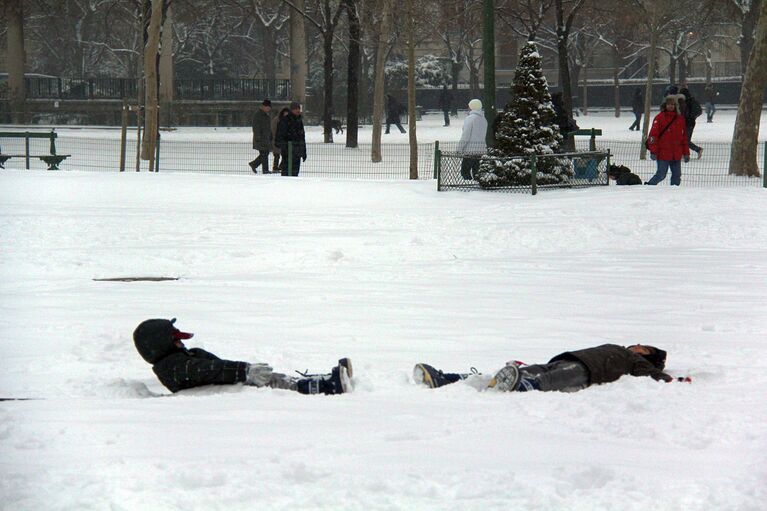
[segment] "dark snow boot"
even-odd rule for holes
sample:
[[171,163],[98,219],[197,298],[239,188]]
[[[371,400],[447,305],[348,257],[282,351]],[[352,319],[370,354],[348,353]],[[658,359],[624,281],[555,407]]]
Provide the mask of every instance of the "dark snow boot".
[[353,390],[351,379],[353,374],[351,360],[347,358],[339,359],[338,365],[332,368],[331,374],[315,374],[299,373],[304,377],[297,381],[297,392],[304,394],[322,394],[329,395],[347,393]]
[[471,373],[446,373],[433,367],[433,366],[423,363],[415,364],[413,371],[413,378],[415,382],[424,384],[431,388],[438,388],[465,379],[473,374],[479,374],[473,367]]

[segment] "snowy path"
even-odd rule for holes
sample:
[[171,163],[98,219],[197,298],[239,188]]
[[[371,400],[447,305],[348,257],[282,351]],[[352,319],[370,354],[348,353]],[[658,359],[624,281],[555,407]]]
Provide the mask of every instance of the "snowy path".
[[[761,189],[733,190],[618,188],[545,193],[536,197],[434,192],[433,183],[376,183],[161,174],[28,173],[5,170],[0,181],[0,396],[39,396],[45,401],[0,402],[0,509],[388,509],[685,510],[762,510],[767,495],[766,316],[767,193]],[[357,391],[351,395],[324,397],[239,387],[198,390],[158,399],[150,396],[166,393],[132,346],[131,331],[143,318],[176,316],[180,327],[196,334],[190,343],[228,358],[269,361],[279,370],[326,370],[341,355],[355,360]],[[408,377],[414,362],[428,362],[444,369],[493,371],[512,358],[541,363],[559,352],[609,342],[629,344],[640,340],[669,350],[669,372],[694,377],[692,386],[631,378],[571,395],[480,393],[462,384],[434,391],[414,386]],[[141,275],[181,276],[176,282],[110,283],[90,279]]]

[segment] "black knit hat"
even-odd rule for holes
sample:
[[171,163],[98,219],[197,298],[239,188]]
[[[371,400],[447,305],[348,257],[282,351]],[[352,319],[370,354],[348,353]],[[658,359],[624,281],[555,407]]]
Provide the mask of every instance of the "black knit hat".
[[643,345],[650,350],[650,354],[646,355],[641,355],[646,359],[654,365],[657,369],[662,370],[665,368],[666,357],[667,355],[666,351],[660,349],[652,346]]
[[268,99],[264,99],[262,103],[262,105],[267,107],[271,107],[271,101]]

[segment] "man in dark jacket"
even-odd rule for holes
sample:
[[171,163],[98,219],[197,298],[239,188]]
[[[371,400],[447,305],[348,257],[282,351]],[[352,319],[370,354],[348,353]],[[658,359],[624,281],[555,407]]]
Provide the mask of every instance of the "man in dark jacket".
[[400,122],[400,116],[402,108],[398,101],[391,95],[387,95],[386,110],[386,127],[385,134],[389,134],[390,130],[390,125],[393,124],[397,126],[401,133],[406,133]]
[[702,108],[700,104],[691,94],[688,88],[685,87],[680,89],[680,94],[684,95],[684,99],[680,101],[680,109],[685,119],[686,132],[689,149],[696,151],[698,154],[697,158],[700,159],[702,156],[702,148],[696,144],[692,142],[691,138],[696,125],[696,120],[702,113]]
[[351,390],[352,365],[350,359],[342,358],[330,374],[316,375],[302,374],[302,378],[294,377],[274,372],[268,364],[223,360],[213,354],[199,348],[186,349],[182,341],[192,338],[193,334],[182,332],[174,326],[175,318],[170,320],[164,319],[152,319],[142,322],[135,330],[133,335],[135,347],[144,360],[153,365],[153,371],[164,386],[174,393],[184,389],[202,386],[242,383],[259,387],[267,387],[291,390],[306,394],[340,394]]
[[446,84],[444,84],[439,97],[439,105],[438,105],[444,116],[444,127],[450,126],[450,113],[452,105],[452,95]]
[[[290,113],[281,119],[277,127],[277,132],[275,144],[280,148],[282,156],[285,160],[285,164],[282,168],[282,176],[298,176],[300,169],[301,161],[305,162],[307,157],[305,135],[305,131],[301,115],[301,105],[297,102],[291,102],[289,107]],[[290,161],[288,161],[289,149],[289,142],[291,146],[292,156]],[[292,162],[292,171],[289,167]]]
[[707,115],[707,123],[713,123],[713,117],[716,111],[716,106],[717,96],[720,94],[715,89],[712,84],[710,84],[705,87],[706,113]]
[[630,126],[629,130],[635,130],[639,131],[641,118],[644,111],[644,101],[642,93],[640,88],[636,88],[632,100],[632,111],[635,115],[635,119],[634,123]]
[[[484,386],[503,391],[528,391],[533,390],[573,392],[590,386],[617,381],[622,375],[649,376],[656,380],[668,382],[676,380],[664,372],[666,352],[655,347],[639,344],[626,347],[610,344],[563,353],[552,358],[547,364],[525,365],[517,361],[508,364],[485,382]],[[472,376],[482,379],[480,374],[444,373],[427,364],[417,364],[414,369],[414,381],[436,388],[465,379]],[[678,381],[690,381],[690,378],[677,378]]]
[[259,156],[248,164],[255,174],[259,165],[262,165],[262,174],[269,174],[268,158],[273,146],[270,112],[271,110],[271,103],[269,99],[265,99],[262,104],[253,116],[252,124],[253,136],[253,148],[259,151]]

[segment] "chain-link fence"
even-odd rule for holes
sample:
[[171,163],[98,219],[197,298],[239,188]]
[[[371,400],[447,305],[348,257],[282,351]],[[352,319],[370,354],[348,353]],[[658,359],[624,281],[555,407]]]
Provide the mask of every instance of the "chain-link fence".
[[610,154],[606,151],[596,151],[533,156],[499,157],[484,155],[469,155],[438,150],[437,179],[438,190],[485,190],[489,191],[536,194],[539,190],[604,186],[608,184],[607,170],[610,163]]
[[[230,173],[253,174],[248,164],[259,154],[252,149],[248,134],[195,130],[188,133],[162,131],[161,135],[159,172]],[[308,160],[301,163],[299,176],[353,179],[394,180],[409,179],[410,153],[408,144],[385,144],[381,146],[382,162],[371,162],[371,143],[360,144],[358,148],[347,148],[342,144],[309,143],[307,147]],[[62,170],[115,171],[120,169],[121,142],[119,129],[85,130],[61,128],[56,130],[56,152],[60,155],[71,155],[59,165]],[[702,156],[699,160],[693,150],[691,162],[682,165],[682,186],[697,187],[767,186],[764,176],[765,164],[765,143],[759,143],[758,158],[761,177],[750,177],[728,175],[730,144],[721,142],[701,142]],[[436,178],[435,148],[439,147],[442,157],[436,161],[441,164],[443,189],[480,189],[478,181],[464,179],[460,171],[464,158],[457,153],[457,141],[437,144],[423,143],[418,145],[418,175],[420,179]],[[611,141],[597,138],[597,152],[610,152],[610,163],[627,167],[645,182],[655,173],[656,163],[651,160],[640,160],[640,141]],[[26,142],[24,138],[0,138],[0,155],[15,155],[5,162],[5,168],[22,169],[26,167]],[[45,170],[49,167],[39,156],[50,155],[50,141],[45,138],[30,138],[29,143],[29,169]],[[125,171],[135,171],[137,154],[135,130],[128,132],[125,148]],[[594,169],[573,160],[573,177],[593,174]],[[587,151],[589,138],[578,138],[576,142],[578,150]],[[566,186],[593,186],[596,181],[571,181]],[[600,180],[605,172],[604,160],[598,164],[597,176]],[[148,170],[148,163],[140,159],[140,171]],[[50,129],[28,129],[32,132],[50,132]],[[270,153],[269,170],[273,168],[274,155]],[[669,183],[668,177],[663,184]]]
[[[307,148],[307,160],[300,164],[299,176],[351,179],[392,180],[410,179],[410,149],[408,144],[381,144],[381,162],[373,162],[371,156],[372,144],[361,144],[356,148],[348,148],[341,144],[308,143]],[[160,135],[158,172],[178,172],[224,174],[254,174],[249,165],[260,153],[252,149],[250,141],[181,140],[165,139]],[[120,170],[121,142],[113,130],[104,130],[103,133],[90,131],[79,136],[75,133],[59,130],[56,142],[57,154],[70,155],[59,167],[63,170],[73,170],[115,172]],[[434,143],[418,144],[418,179],[434,179]],[[49,154],[49,139],[30,139],[29,153],[34,156],[29,161],[29,169],[44,170],[48,166],[36,156]],[[0,154],[24,155],[26,150],[24,138],[0,138]],[[125,171],[136,171],[137,144],[134,131],[127,137],[125,147]],[[26,167],[25,157],[16,156],[4,163],[6,168],[22,169]],[[269,153],[268,171],[274,170],[274,154]],[[148,161],[139,160],[141,172],[148,170]],[[256,170],[260,176],[263,169],[259,166]]]
[[[765,146],[767,142],[758,144],[757,162],[761,167],[760,177],[751,177],[730,175],[728,171],[729,167],[731,144],[722,142],[699,142],[702,149],[701,155],[691,150],[689,163],[682,163],[682,171],[681,186],[698,187],[767,186],[763,178],[766,165],[765,160]],[[596,146],[598,150],[609,150],[611,154],[611,163],[618,165],[624,165],[641,178],[642,182],[646,182],[655,174],[657,167],[656,162],[650,159],[649,152],[645,161],[640,159],[641,141],[617,141],[601,140],[597,137]],[[588,147],[588,139],[576,139],[576,149],[585,151]],[[667,178],[661,184],[669,185],[671,179]]]

